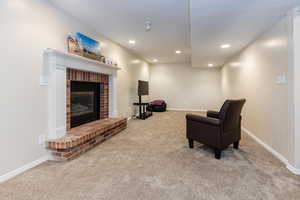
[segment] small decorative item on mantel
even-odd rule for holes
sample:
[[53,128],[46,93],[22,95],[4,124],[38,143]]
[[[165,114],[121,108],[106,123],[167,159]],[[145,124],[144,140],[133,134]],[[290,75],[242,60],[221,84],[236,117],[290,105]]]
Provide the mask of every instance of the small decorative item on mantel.
[[103,56],[101,56],[100,61],[103,63],[105,63],[105,57]]
[[113,64],[113,62],[111,58],[107,58],[105,59],[106,63],[106,64],[111,65]]

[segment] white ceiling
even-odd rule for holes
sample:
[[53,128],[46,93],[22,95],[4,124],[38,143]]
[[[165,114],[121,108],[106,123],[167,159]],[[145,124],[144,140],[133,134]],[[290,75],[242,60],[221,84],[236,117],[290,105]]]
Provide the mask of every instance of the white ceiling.
[[[192,62],[193,67],[207,67],[207,63],[213,63],[217,66],[221,65],[251,42],[278,20],[290,9],[300,4],[300,0],[132,0],[128,1],[120,0],[91,0],[87,1],[77,0],[49,0],[56,6],[89,25],[107,37],[125,47],[130,49],[150,62],[154,58],[158,59],[160,63],[175,63]],[[149,33],[145,31],[145,22],[148,18],[152,21],[152,29]],[[220,49],[219,46],[225,43],[230,43],[233,47],[229,49]],[[128,42],[129,38],[137,41],[133,48]],[[183,51],[183,55],[177,55],[173,52],[178,49]]]
[[[212,63],[217,66],[221,66],[225,62],[244,48],[253,41],[286,14],[288,10],[300,4],[300,0],[190,0],[191,37],[192,57],[192,65],[195,67],[202,67]],[[229,49],[220,49],[220,45],[230,43],[232,47]]]

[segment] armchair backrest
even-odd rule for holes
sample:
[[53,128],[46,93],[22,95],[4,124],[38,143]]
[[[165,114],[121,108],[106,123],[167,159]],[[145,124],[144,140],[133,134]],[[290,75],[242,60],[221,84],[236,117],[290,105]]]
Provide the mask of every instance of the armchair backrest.
[[245,104],[246,100],[245,99],[241,99],[239,100],[226,100],[223,105],[220,111],[219,118],[222,121],[223,125],[223,131],[226,132],[235,129],[239,126],[240,121],[240,117],[243,106]]

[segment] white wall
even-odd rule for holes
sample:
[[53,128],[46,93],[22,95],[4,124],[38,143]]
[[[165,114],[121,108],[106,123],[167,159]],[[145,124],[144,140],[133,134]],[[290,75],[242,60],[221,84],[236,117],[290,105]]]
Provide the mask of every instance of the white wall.
[[40,73],[42,65],[42,52],[43,48],[52,48],[64,51],[67,49],[66,38],[69,33],[81,32],[90,36],[104,43],[103,50],[104,55],[108,56],[117,61],[122,68],[118,73],[117,90],[118,100],[117,105],[120,116],[130,116],[132,112],[132,102],[135,97],[135,84],[138,79],[149,80],[149,74],[148,64],[142,60],[139,64],[132,64],[132,61],[138,58],[118,45],[110,41],[93,30],[61,12],[53,7],[45,1],[41,0],[0,0],[0,24],[1,28],[0,35],[0,50],[1,54],[0,65],[0,86],[1,90],[0,97],[1,101],[0,108],[1,112],[0,119],[1,123],[0,130],[0,176],[27,163],[31,162],[45,155],[45,151],[43,147],[38,144],[38,136],[42,134],[46,134],[46,124],[47,120],[46,105],[46,93],[45,88],[39,86]]
[[290,113],[289,117],[290,135],[289,147],[290,153],[290,164],[297,170],[300,175],[300,108],[299,104],[300,100],[300,67],[299,69],[300,63],[300,7],[292,13],[291,22],[291,41],[290,45],[291,51],[291,63],[289,69],[290,80],[289,89],[289,109]]
[[288,84],[277,84],[276,79],[278,75],[288,76],[288,70],[289,61],[288,52],[288,22],[287,18],[282,18],[273,28],[263,35],[240,54],[223,67],[222,72],[222,87],[224,98],[246,98],[247,101],[243,111],[243,126],[264,142],[286,158],[288,158]]
[[152,99],[163,99],[168,103],[168,108],[175,109],[203,110],[214,109],[218,109],[221,104],[221,99],[222,95],[221,90],[221,76],[220,69],[208,69],[192,68],[190,64],[155,64],[157,65],[152,65],[150,69],[151,73],[150,86],[150,93]]

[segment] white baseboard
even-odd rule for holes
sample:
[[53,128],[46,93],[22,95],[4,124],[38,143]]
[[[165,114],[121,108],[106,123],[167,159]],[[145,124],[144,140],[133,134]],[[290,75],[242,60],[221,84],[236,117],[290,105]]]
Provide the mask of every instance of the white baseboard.
[[201,109],[192,109],[178,108],[167,108],[168,111],[181,111],[196,112],[207,112],[207,110]]
[[272,148],[272,147],[265,143],[248,130],[246,128],[242,127],[242,131],[244,132],[252,138],[258,143],[282,162],[286,165],[287,169],[288,169],[293,173],[297,175],[300,175],[300,169],[295,168],[291,165],[289,163],[287,159],[282,155]]
[[300,175],[300,169],[298,169],[294,167],[288,163],[287,162],[287,166],[286,167],[293,173],[297,175]]
[[45,156],[40,158],[39,159],[25,165],[19,168],[9,172],[1,176],[0,177],[0,183],[2,183],[22,173],[48,160],[49,158],[49,156]]

